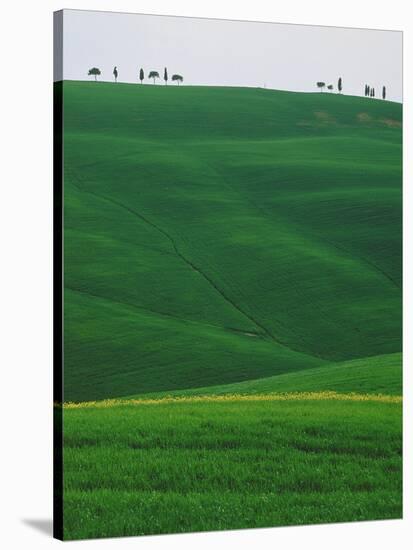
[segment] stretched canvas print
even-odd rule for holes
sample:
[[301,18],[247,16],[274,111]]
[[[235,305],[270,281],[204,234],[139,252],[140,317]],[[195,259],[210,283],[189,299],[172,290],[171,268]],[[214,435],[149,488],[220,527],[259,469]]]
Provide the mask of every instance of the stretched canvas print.
[[69,10],[55,12],[55,153],[55,536],[64,540],[400,518],[402,514],[401,226],[402,153],[402,36],[401,32]]

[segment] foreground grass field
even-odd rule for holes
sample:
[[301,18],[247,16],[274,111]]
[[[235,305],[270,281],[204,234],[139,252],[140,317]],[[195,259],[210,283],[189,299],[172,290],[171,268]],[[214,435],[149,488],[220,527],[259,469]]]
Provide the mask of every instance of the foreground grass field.
[[285,525],[394,518],[401,517],[401,403],[382,400],[301,399],[296,396],[291,400],[273,400],[247,401],[237,397],[223,401],[190,401],[135,405],[87,406],[65,409],[65,538],[69,539]]

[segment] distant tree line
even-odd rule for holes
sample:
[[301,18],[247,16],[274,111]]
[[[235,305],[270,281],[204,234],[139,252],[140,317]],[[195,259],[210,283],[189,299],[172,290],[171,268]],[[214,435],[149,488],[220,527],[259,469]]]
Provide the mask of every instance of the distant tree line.
[[[321,80],[316,83],[318,89],[322,92],[326,86],[328,91],[332,92],[334,88],[333,84],[327,84]],[[374,98],[375,96],[375,88],[365,83],[364,96]],[[88,70],[88,75],[93,76],[96,82],[98,76],[102,75],[101,74],[100,68],[94,67]],[[156,84],[156,79],[160,78],[159,72],[155,70],[151,70],[148,74],[148,79],[152,79],[154,84]],[[171,80],[179,85],[184,81],[184,77],[178,74],[172,74]],[[145,78],[144,68],[140,68],[138,78],[141,84],[144,82]],[[341,93],[343,89],[343,84],[342,77],[339,77],[337,84],[338,93]],[[167,67],[164,67],[163,80],[167,86],[169,78]],[[113,75],[116,83],[118,79],[118,70],[116,65],[113,70]],[[382,86],[382,99],[385,100],[387,93],[386,86]]]
[[[95,81],[97,81],[97,76],[101,75],[100,68],[94,67],[88,70],[88,75],[94,76]],[[160,78],[158,71],[152,70],[148,73],[148,79],[152,79],[154,84],[156,83],[156,79]],[[178,87],[184,80],[183,76],[178,74],[173,74],[171,78],[172,81],[177,83]],[[145,79],[144,69],[140,67],[138,79],[142,84]],[[169,78],[167,68],[165,66],[164,70],[163,79],[166,86]],[[113,75],[116,83],[118,79],[118,70],[116,65],[113,70]]]
[[[364,94],[365,96],[375,98],[375,88],[370,86],[371,85],[365,84]],[[316,84],[318,89],[322,92],[326,86],[326,83],[322,81],[318,81]],[[338,80],[337,85],[338,92],[341,93],[343,88],[343,82],[341,76]],[[387,93],[386,86],[382,86],[382,99],[385,100]],[[327,89],[331,92],[334,88],[333,84],[327,85]]]
[[[326,87],[326,83],[322,81],[320,81],[316,83],[318,88],[322,91]],[[342,79],[341,76],[338,80],[337,87],[338,90],[340,94],[342,90]],[[330,92],[334,90],[334,86],[333,84],[329,84],[328,83],[327,88]]]
[[[375,96],[375,88],[370,86],[371,85],[366,84],[365,87],[364,94],[366,97],[370,97],[374,98]],[[386,86],[383,86],[382,89],[382,99],[385,100],[387,95],[387,91]]]

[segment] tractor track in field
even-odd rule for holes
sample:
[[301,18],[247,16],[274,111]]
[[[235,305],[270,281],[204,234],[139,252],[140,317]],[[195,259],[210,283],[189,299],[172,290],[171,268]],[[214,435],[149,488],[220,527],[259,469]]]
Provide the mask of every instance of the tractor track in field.
[[125,210],[150,226],[165,237],[171,244],[177,256],[188,266],[206,280],[209,285],[229,304],[257,327],[263,336],[265,336],[271,340],[276,342],[284,347],[288,347],[282,342],[276,339],[272,333],[260,322],[253,316],[242,308],[220,288],[217,285],[201,268],[196,265],[180,251],[174,238],[166,231],[150,220],[139,212],[110,197],[83,188],[81,178],[75,172],[71,171],[70,174],[78,183],[72,182],[80,192],[85,192],[107,201]]
[[105,301],[122,306],[137,310],[140,312],[144,312],[156,316],[174,320],[185,324],[189,324],[217,329],[218,330],[224,330],[229,332],[251,337],[261,337],[260,333],[242,330],[237,328],[200,321],[177,316],[172,314],[155,310],[129,302],[107,297],[107,296],[72,286],[69,284],[65,283],[65,289],[78,294]]
[[390,275],[384,270],[371,261],[366,258],[362,256],[354,255],[351,251],[340,245],[338,245],[324,238],[321,239],[327,243],[334,248],[344,253],[354,259],[356,259],[365,264],[383,276],[398,289],[400,290],[401,288],[400,284]]

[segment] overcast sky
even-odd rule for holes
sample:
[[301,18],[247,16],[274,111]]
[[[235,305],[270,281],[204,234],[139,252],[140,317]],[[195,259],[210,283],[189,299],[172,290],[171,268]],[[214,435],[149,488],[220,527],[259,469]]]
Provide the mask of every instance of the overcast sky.
[[63,78],[71,80],[88,80],[88,69],[95,66],[102,71],[101,80],[113,81],[112,68],[117,65],[119,74],[118,81],[137,82],[139,69],[143,67],[146,77],[150,70],[157,70],[162,78],[165,65],[171,77],[174,72],[183,75],[185,85],[249,86],[308,92],[315,91],[317,81],[332,83],[336,89],[338,77],[343,77],[343,93],[363,96],[365,82],[376,88],[376,97],[384,84],[387,88],[387,98],[394,101],[402,101],[402,32],[388,31],[205,19],[89,11],[64,10]]

